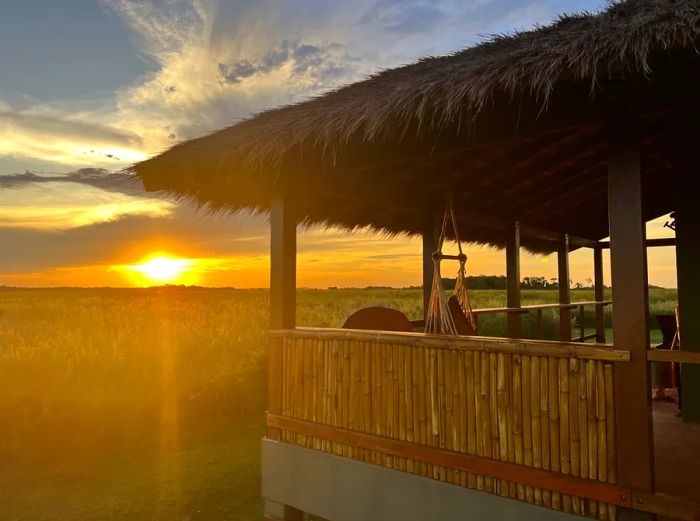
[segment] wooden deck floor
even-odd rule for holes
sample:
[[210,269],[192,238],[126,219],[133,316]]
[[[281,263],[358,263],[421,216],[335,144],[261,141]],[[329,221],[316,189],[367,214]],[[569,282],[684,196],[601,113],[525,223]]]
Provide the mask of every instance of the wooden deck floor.
[[656,487],[658,491],[682,497],[696,501],[700,501],[700,424],[691,424],[684,422],[681,418],[676,416],[678,409],[676,405],[669,402],[655,401],[653,412],[656,465]]

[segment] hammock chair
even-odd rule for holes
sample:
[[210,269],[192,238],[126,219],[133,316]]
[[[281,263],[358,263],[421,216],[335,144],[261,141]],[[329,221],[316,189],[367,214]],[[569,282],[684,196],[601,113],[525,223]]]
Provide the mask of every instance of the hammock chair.
[[[437,251],[432,254],[432,258],[434,266],[432,289],[426,316],[425,333],[456,335],[477,335],[477,327],[475,317],[472,310],[466,284],[466,265],[467,257],[463,251],[451,200],[444,214]],[[460,261],[453,295],[448,300],[441,275],[441,262],[444,259]],[[446,237],[448,220],[451,221],[455,239],[460,253],[456,256],[443,254],[442,250]]]

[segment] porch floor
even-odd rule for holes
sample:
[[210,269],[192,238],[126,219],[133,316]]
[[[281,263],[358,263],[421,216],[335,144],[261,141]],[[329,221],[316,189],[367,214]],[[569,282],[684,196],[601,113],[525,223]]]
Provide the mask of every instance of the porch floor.
[[676,416],[678,409],[675,403],[660,401],[653,401],[653,412],[654,436],[655,443],[656,487],[657,491],[696,501],[700,500],[700,424],[692,424],[684,422],[680,417]]

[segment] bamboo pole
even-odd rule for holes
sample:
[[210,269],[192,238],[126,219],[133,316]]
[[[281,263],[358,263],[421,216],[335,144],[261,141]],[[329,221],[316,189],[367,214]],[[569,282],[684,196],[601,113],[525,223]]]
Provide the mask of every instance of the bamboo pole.
[[[497,372],[498,362],[498,353],[489,353],[489,360],[490,404],[490,425],[492,441],[492,458],[496,460],[500,459],[500,449],[498,416],[498,393],[497,387],[498,385]],[[507,486],[500,480],[494,480],[494,486],[496,494],[502,494],[502,489]]]
[[[513,392],[510,410],[512,414],[512,428],[513,438],[512,457],[510,460],[520,465],[524,464],[523,406],[522,361],[520,355],[514,355],[512,362],[513,377],[512,380],[512,388]],[[516,496],[521,501],[526,500],[525,485],[518,483],[516,489]]]
[[[364,350],[363,385],[363,389],[364,399],[363,403],[364,407],[364,432],[373,433],[372,400],[372,346],[370,342],[366,342],[364,345]],[[366,462],[373,462],[373,451],[368,449],[366,456]]]
[[[397,416],[398,420],[397,427],[397,435],[399,440],[406,441],[406,390],[404,346],[396,345],[394,349],[395,351],[395,378],[398,382],[397,391]],[[399,462],[399,467],[402,471],[406,471],[407,467],[407,462],[406,458],[401,458]]]
[[[533,466],[536,468],[542,468],[542,426],[540,406],[540,357],[532,357],[530,361],[531,372],[530,383],[530,413],[532,425],[532,440]],[[534,500],[535,504],[539,505],[543,504],[543,495],[541,489],[535,488],[533,492]]]
[[[403,347],[403,364],[402,369],[404,376],[404,402],[403,406],[405,413],[404,419],[405,433],[405,439],[410,442],[414,442],[413,404],[412,359],[412,349],[408,346]],[[407,472],[411,473],[415,473],[415,461],[412,459],[408,459],[406,465]]]
[[[474,353],[464,352],[465,388],[466,410],[466,452],[471,455],[477,455],[477,436],[476,432],[477,428],[476,415],[476,400],[475,396],[479,393],[475,393],[476,385],[474,375]],[[475,474],[469,473],[467,477],[467,486],[472,489],[477,488],[477,478]]]
[[[499,457],[500,461],[508,461],[508,430],[507,421],[506,372],[505,356],[501,353],[496,355],[496,383],[497,431],[497,437]],[[502,480],[500,493],[504,496],[509,496],[509,484]]]
[[[559,398],[560,436],[560,471],[564,474],[571,474],[571,463],[570,424],[569,396],[570,392],[569,384],[569,363],[571,362],[564,359],[558,359]],[[563,495],[561,499],[562,503],[562,510],[568,512],[572,512],[572,501],[571,496]]]
[[[572,475],[582,477],[580,462],[581,450],[580,422],[579,403],[579,360],[575,359],[571,359],[569,363],[569,418],[570,440],[570,469]],[[572,497],[572,509],[575,514],[583,514],[581,506],[581,499],[577,497]]]
[[[463,453],[467,453],[467,407],[466,384],[466,376],[465,353],[460,351],[453,351],[453,363],[455,367],[455,377],[457,381],[456,390],[456,404],[457,440],[458,450]],[[459,472],[459,482],[462,487],[468,487],[468,474],[465,472]]]
[[[332,389],[332,375],[331,371],[332,349],[332,342],[326,341],[324,347],[324,394],[325,406],[324,424],[332,425],[333,404]],[[323,449],[327,452],[332,452],[332,441],[327,440]]]
[[[531,408],[531,358],[526,355],[521,358],[522,368],[522,402],[521,406],[522,410],[523,448],[523,463],[527,466],[533,466],[533,448]],[[532,486],[525,486],[525,500],[529,503],[534,503],[534,492]]]
[[[514,418],[514,410],[513,406],[514,400],[514,376],[513,359],[515,355],[507,355],[505,358],[506,368],[505,366],[506,380],[506,430],[508,443],[507,446],[508,462],[514,463],[515,459],[515,441]],[[513,498],[517,498],[517,486],[515,482],[508,482],[509,492],[509,497]]]
[[[464,372],[464,366],[460,356],[463,358],[463,354],[456,350],[451,350],[449,360],[448,371],[452,370],[452,382],[451,386],[447,388],[447,393],[452,392],[452,407],[453,411],[452,434],[452,449],[457,452],[466,452],[466,439],[464,440],[465,450],[462,450],[462,438],[461,434],[465,432],[464,421],[466,414],[464,407],[464,396],[461,392],[459,374],[461,367]],[[467,475],[460,471],[455,469],[453,472],[454,476],[454,484],[463,486],[466,485]]]
[[[579,456],[580,474],[582,478],[589,478],[588,453],[587,405],[587,380],[586,361],[579,361],[578,382],[578,387],[579,427],[580,445]],[[587,512],[586,506],[587,502],[583,501],[581,507],[581,513],[585,515]]]
[[[438,405],[437,412],[439,420],[438,427],[437,446],[443,449],[447,448],[447,440],[446,436],[447,430],[447,407],[445,393],[445,351],[435,353],[437,361],[437,379]],[[440,470],[440,481],[447,481],[447,469],[441,465]]]
[[[341,426],[346,429],[349,429],[351,420],[350,405],[350,397],[351,393],[350,389],[351,385],[350,358],[350,340],[342,341],[341,350],[342,355],[341,362],[342,380],[341,391],[342,405],[343,407],[341,420]],[[352,448],[346,444],[343,446],[343,455],[347,457],[352,457]]]
[[[598,440],[598,452],[597,456],[598,468],[598,479],[603,482],[607,481],[607,431],[604,370],[602,362],[596,362],[596,420]],[[607,520],[607,504],[599,503],[599,518],[603,520]]]
[[[551,442],[550,433],[549,388],[549,369],[548,358],[542,356],[540,364],[540,419],[542,434],[542,468],[546,470],[551,470],[551,455],[550,446]],[[552,507],[551,494],[550,490],[542,490],[542,496],[543,504],[548,507]]]
[[[473,355],[473,362],[475,410],[475,437],[477,454],[483,457],[486,453],[485,443],[484,439],[485,435],[483,416],[484,414],[483,409],[487,403],[485,397],[482,393],[482,382],[481,378],[482,372],[482,355],[476,351]],[[485,477],[479,474],[476,479],[477,483],[477,490],[485,490]]]
[[[607,421],[607,437],[606,441],[607,447],[607,477],[609,483],[616,483],[617,479],[617,473],[616,464],[617,460],[616,441],[614,397],[614,391],[613,368],[612,364],[604,364],[605,391],[605,404]],[[608,505],[608,518],[613,521],[616,519],[616,507],[613,505]]]
[[[371,356],[371,378],[372,398],[371,407],[372,429],[375,435],[380,435],[381,425],[380,407],[381,391],[380,358],[380,351],[381,347],[372,343]],[[381,464],[382,458],[379,451],[373,451],[372,460],[373,464]]]
[[[450,351],[446,350],[438,354],[439,360],[439,377],[440,385],[439,389],[441,418],[440,427],[440,447],[444,449],[453,450],[452,444],[451,433],[454,412],[452,403],[451,378],[451,371],[449,365],[449,355]],[[443,468],[443,479],[449,483],[453,483],[453,474],[451,469]]]
[[[595,366],[595,361],[591,360],[586,363],[586,388],[587,410],[587,420],[586,424],[588,439],[588,466],[589,478],[594,480],[598,478],[598,468],[597,461],[598,447],[596,413],[596,390],[595,379],[596,375]],[[591,517],[598,517],[598,506],[596,501],[589,501],[589,508]]]
[[[420,428],[421,444],[430,446],[431,434],[430,402],[429,404],[430,393],[428,373],[429,369],[429,360],[430,354],[428,350],[424,349],[419,349],[419,354],[418,358],[419,362],[420,386]],[[429,464],[422,464],[423,476],[429,477],[433,477],[433,466]]]
[[[550,469],[554,472],[560,472],[561,468],[560,453],[560,441],[562,426],[562,422],[560,422],[559,401],[559,364],[557,359],[549,357],[548,362],[548,380],[549,386],[548,391],[550,426]],[[561,495],[557,492],[551,492],[552,504],[552,508],[559,510],[561,507]]]
[[[485,354],[481,356],[480,379],[480,393],[481,401],[480,405],[482,417],[481,420],[481,425],[483,444],[483,456],[489,458],[493,458],[493,453],[491,431],[490,383],[489,360],[489,355]],[[484,483],[486,492],[495,492],[495,483],[493,478],[485,477]]]
[[[420,444],[425,442],[421,435],[421,410],[425,403],[421,401],[420,376],[420,357],[421,353],[419,348],[411,347],[413,395],[412,394],[413,406],[413,419],[414,441]],[[416,474],[422,475],[426,475],[426,465],[422,462],[416,462],[415,466]]]

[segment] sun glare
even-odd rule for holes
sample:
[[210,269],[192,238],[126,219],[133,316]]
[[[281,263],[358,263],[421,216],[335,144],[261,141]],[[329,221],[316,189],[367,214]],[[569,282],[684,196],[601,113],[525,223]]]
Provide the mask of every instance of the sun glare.
[[161,284],[168,283],[188,283],[190,278],[188,276],[194,269],[196,261],[192,259],[175,258],[164,255],[157,255],[135,264],[125,265],[116,267],[121,271],[123,271],[140,276],[143,283]]

